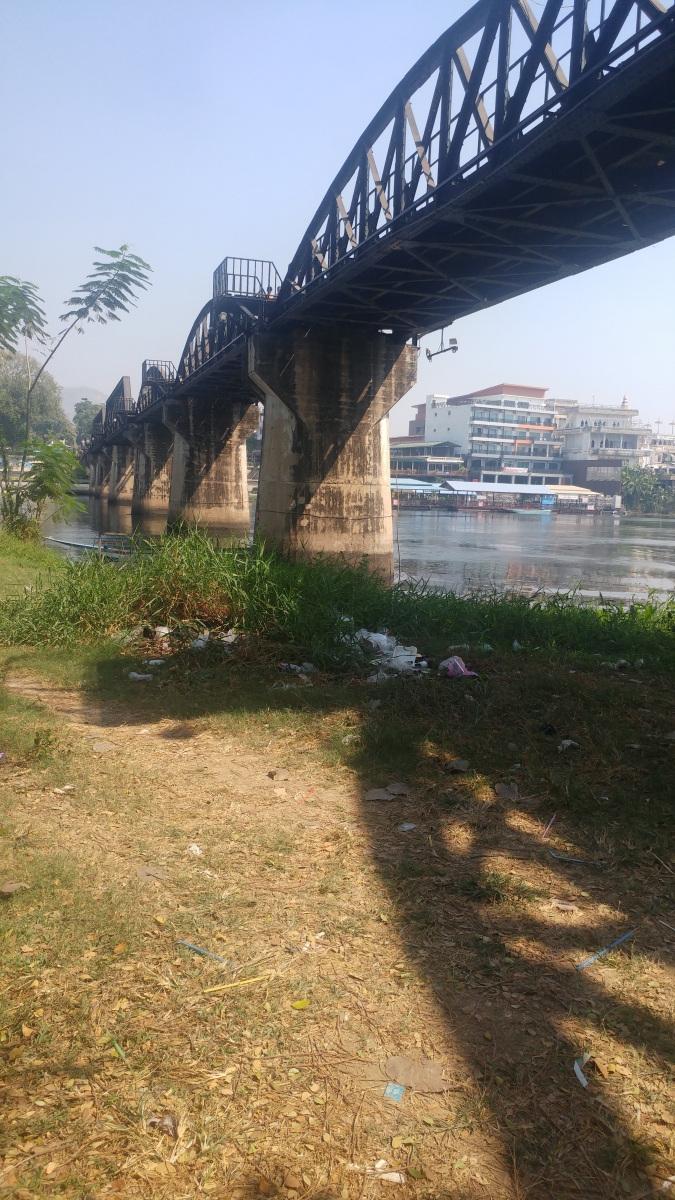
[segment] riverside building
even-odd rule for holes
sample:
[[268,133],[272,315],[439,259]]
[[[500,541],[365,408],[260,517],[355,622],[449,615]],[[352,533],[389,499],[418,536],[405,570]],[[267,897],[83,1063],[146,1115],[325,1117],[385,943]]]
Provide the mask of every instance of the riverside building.
[[593,405],[566,399],[547,399],[547,388],[503,383],[462,396],[431,395],[417,409],[415,417],[410,421],[408,439],[397,439],[412,444],[454,443],[467,468],[467,481],[530,486],[577,486],[612,497],[620,494],[622,464],[648,466],[652,457],[653,436],[650,427],[640,423],[638,410],[630,407],[625,397],[620,405]]
[[562,455],[564,440],[560,427],[565,421],[567,409],[573,402],[545,400],[548,389],[503,383],[467,395],[452,397],[436,395],[427,397],[426,405],[418,407],[418,413],[411,426],[419,427],[424,408],[425,440],[440,439],[455,442],[467,463],[467,480],[488,483],[535,485],[562,485],[574,482],[563,466]]

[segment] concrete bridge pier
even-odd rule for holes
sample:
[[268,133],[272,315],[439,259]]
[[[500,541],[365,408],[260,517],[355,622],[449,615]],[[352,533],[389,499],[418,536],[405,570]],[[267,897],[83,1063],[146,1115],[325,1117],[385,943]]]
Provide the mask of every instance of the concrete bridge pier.
[[107,495],[110,477],[111,460],[109,451],[102,450],[90,456],[88,469],[89,477],[89,494],[96,496]]
[[249,538],[250,524],[245,440],[259,425],[259,411],[254,396],[234,401],[217,395],[205,398],[191,397],[186,405],[178,403],[164,405],[164,423],[174,433],[174,442],[169,511],[169,521],[176,522],[181,519],[202,524],[237,538]]
[[110,476],[108,494],[108,503],[132,504],[135,461],[135,447],[128,443],[112,445],[112,458],[110,466]]
[[389,580],[393,577],[393,551],[388,412],[416,382],[417,348],[387,334],[363,332],[352,328],[297,327],[286,332],[252,335],[248,347],[249,377],[265,401],[263,443],[255,529],[266,543],[277,546],[292,557],[311,558],[321,554],[357,562],[367,556],[370,568]]
[[173,445],[173,433],[159,420],[146,420],[139,425],[131,426],[132,437],[137,430],[132,501],[132,514],[151,513],[168,518]]

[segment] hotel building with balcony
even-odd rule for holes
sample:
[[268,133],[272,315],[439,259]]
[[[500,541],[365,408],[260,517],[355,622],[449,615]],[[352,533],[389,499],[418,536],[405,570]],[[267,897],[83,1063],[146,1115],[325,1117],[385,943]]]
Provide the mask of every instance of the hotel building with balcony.
[[575,485],[610,496],[621,492],[621,465],[649,465],[652,430],[639,422],[638,410],[630,408],[625,397],[621,405],[588,405],[565,399],[547,399],[547,388],[503,383],[468,394],[454,397],[433,395],[417,407],[417,414],[410,423],[408,442],[423,438],[426,443],[453,442],[466,463],[468,480],[485,483],[564,486]]
[[425,409],[425,440],[446,439],[457,444],[467,463],[468,479],[476,482],[533,485],[562,485],[573,482],[571,476],[563,467],[564,439],[560,427],[565,421],[568,409],[574,407],[574,402],[545,400],[547,389],[504,383],[466,395],[454,397],[428,396],[426,406],[418,406],[418,415],[410,425],[420,426],[421,408]]

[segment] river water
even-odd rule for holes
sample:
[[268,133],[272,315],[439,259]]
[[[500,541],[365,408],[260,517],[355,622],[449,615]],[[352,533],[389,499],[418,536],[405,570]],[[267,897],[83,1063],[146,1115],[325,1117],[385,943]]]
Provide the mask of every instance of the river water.
[[[404,576],[423,577],[440,587],[462,591],[474,586],[527,590],[566,591],[576,587],[583,596],[603,595],[619,599],[644,598],[652,591],[662,599],[672,595],[675,588],[675,520],[610,514],[522,514],[482,511],[460,512],[403,510],[394,520],[396,569]],[[44,529],[49,537],[95,545],[99,532],[130,532],[131,522],[128,506],[109,506],[102,499],[81,497],[88,510],[71,518],[70,523],[51,523]],[[145,522],[139,528],[155,535],[163,530],[160,522]]]

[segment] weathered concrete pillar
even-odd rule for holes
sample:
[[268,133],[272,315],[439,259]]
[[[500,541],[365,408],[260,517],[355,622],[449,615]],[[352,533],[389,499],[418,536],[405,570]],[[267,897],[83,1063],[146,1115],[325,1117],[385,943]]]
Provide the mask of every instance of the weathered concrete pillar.
[[167,426],[174,431],[174,443],[169,511],[169,520],[176,521],[182,519],[199,522],[238,538],[248,538],[250,527],[245,439],[259,426],[259,412],[256,404],[246,400],[228,400],[226,396],[191,398],[186,402],[165,405],[164,419]]
[[139,437],[136,445],[132,505],[132,513],[150,512],[168,516],[171,476],[171,465],[173,446],[173,434],[158,420],[148,420],[140,424]]
[[112,452],[108,498],[109,503],[122,503],[131,504],[133,496],[133,491],[135,460],[135,450],[133,446],[127,443],[113,445]]
[[109,452],[100,451],[90,457],[89,476],[89,494],[97,496],[106,495],[109,487],[110,471],[111,460]]
[[265,400],[263,443],[255,529],[263,540],[297,557],[342,556],[353,563],[367,556],[370,567],[389,579],[393,577],[393,554],[388,415],[392,406],[409,390],[416,380],[417,349],[388,335],[344,329],[296,328],[283,333],[254,335],[249,341],[249,376]]

